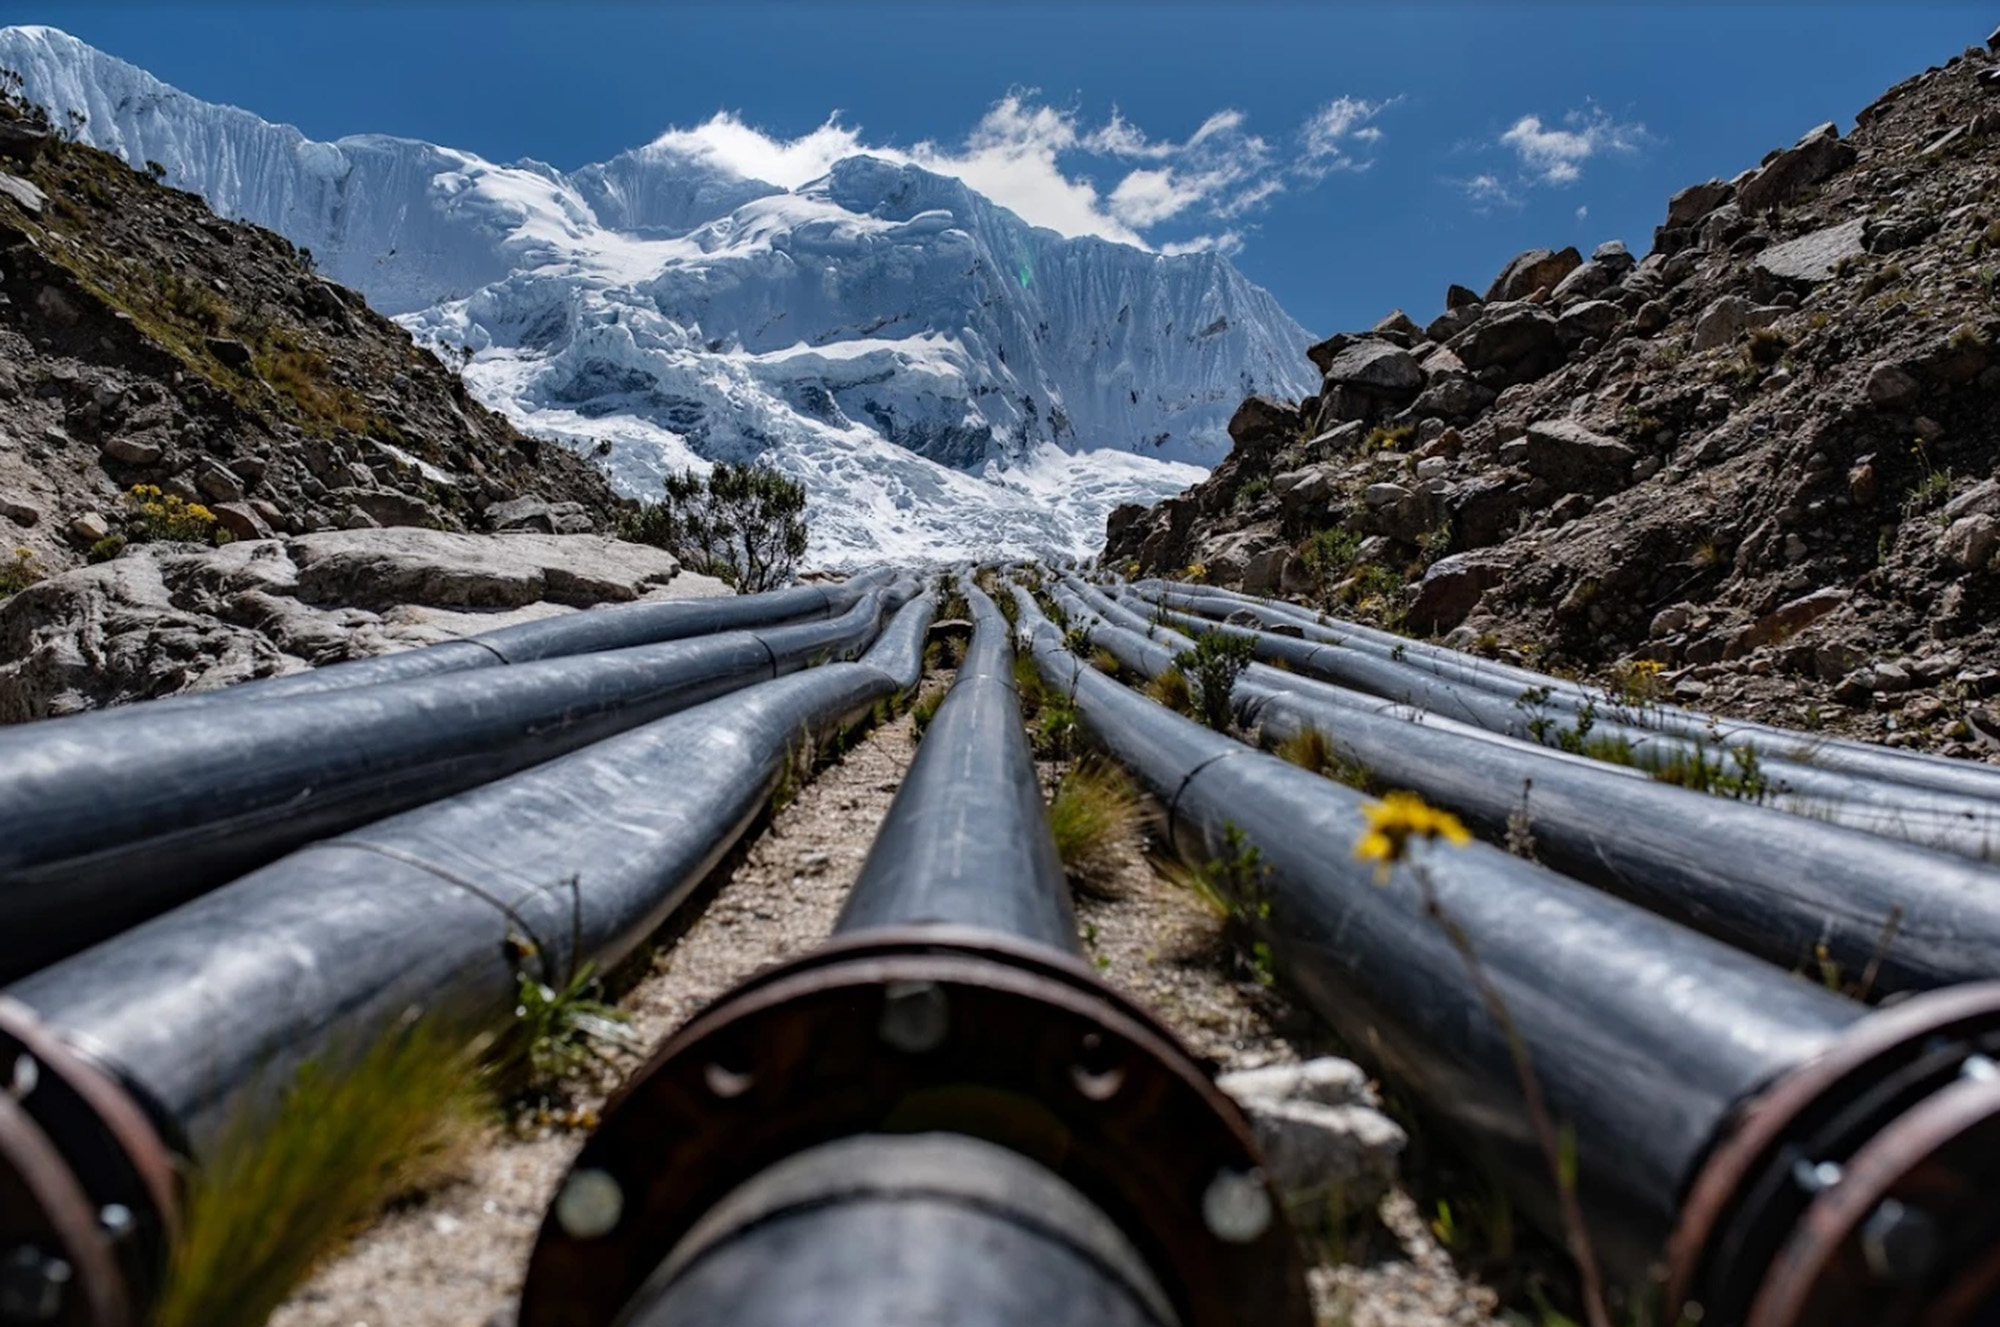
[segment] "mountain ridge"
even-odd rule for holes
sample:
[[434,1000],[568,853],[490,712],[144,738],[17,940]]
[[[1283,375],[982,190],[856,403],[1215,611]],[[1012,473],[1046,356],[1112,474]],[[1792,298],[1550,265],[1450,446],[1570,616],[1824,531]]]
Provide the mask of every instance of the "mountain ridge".
[[323,143],[239,109],[209,105],[52,28],[0,29],[0,64],[20,70],[26,93],[57,117],[81,111],[80,137],[137,165],[159,161],[167,180],[309,249],[328,276],[360,290],[434,349],[463,363],[472,390],[522,428],[601,456],[623,492],[650,496],[662,471],[708,460],[762,457],[806,482],[815,499],[816,556],[832,561],[995,552],[1089,551],[1112,505],[1178,492],[1227,451],[1226,418],[1246,391],[1302,396],[1312,385],[1298,361],[1308,335],[1218,254],[1167,255],[1037,228],[953,178],[872,155],[851,156],[795,190],[746,178],[656,141],[570,172],[530,161],[505,166],[420,140],[361,134]]

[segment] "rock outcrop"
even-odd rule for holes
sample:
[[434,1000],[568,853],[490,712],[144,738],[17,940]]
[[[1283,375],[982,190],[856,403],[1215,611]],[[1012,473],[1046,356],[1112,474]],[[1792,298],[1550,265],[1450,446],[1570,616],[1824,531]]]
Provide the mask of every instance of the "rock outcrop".
[[1980,47],[1898,85],[1861,113],[1850,138],[1823,124],[1733,181],[1709,180],[1676,193],[1643,261],[1613,242],[1593,252],[1534,250],[1512,260],[1479,297],[1453,284],[1440,315],[1417,332],[1406,314],[1313,347],[1324,385],[1285,422],[1280,402],[1260,407],[1270,426],[1201,485],[1151,511],[1120,510],[1109,527],[1105,563],[1125,572],[1184,574],[1287,594],[1537,666],[1625,673],[1636,659],[1661,664],[1664,694],[1713,708],[1969,756],[2000,753],[2000,310],[2000,209],[1991,200],[2000,181],[2000,58]]
[[219,686],[438,642],[603,603],[729,594],[727,585],[684,571],[666,551],[592,535],[473,535],[408,528],[341,531],[229,543],[221,547],[166,543],[132,547],[115,559],[52,576],[0,601],[0,723],[51,717],[112,704]]

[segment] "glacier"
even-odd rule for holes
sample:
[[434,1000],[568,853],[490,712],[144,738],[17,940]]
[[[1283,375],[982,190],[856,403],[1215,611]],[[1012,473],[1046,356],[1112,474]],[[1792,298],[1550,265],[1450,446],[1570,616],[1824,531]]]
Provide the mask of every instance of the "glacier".
[[158,162],[168,183],[200,195],[219,213],[270,228],[310,251],[323,274],[355,289],[461,370],[473,394],[527,431],[599,457],[623,492],[651,496],[666,469],[760,458],[807,484],[815,560],[825,563],[1095,552],[1111,506],[1178,494],[1227,452],[1226,419],[1248,393],[1298,397],[1314,389],[1302,352],[1310,338],[1269,295],[1212,252],[1175,255],[1034,227],[951,177],[873,156],[850,156],[796,189],[744,177],[664,139],[571,172],[526,159],[508,166],[423,141],[368,134],[321,142],[242,110],[201,101],[52,27],[0,28],[0,62],[60,124],[81,113],[80,138],[135,165]]

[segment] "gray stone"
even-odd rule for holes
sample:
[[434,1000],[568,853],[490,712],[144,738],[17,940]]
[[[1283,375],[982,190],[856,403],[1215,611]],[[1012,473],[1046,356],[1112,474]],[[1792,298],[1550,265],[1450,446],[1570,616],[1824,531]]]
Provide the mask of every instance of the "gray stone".
[[160,445],[137,438],[120,436],[114,437],[106,443],[103,449],[103,455],[115,461],[134,466],[151,466],[157,464],[165,453]]
[[1605,300],[1590,300],[1575,305],[1564,311],[1558,319],[1558,332],[1567,340],[1578,342],[1592,338],[1603,339],[1625,321],[1624,311],[1617,305]]
[[1869,401],[1877,405],[1890,406],[1902,405],[1916,398],[1922,389],[1914,377],[1899,365],[1888,362],[1878,362],[1872,367],[1864,384],[1864,393]]
[[1982,513],[1959,517],[1949,525],[1939,539],[1939,552],[1949,562],[1962,571],[1974,571],[1984,568],[1991,559],[1996,545],[2000,545],[2000,520]]
[[15,175],[0,172],[0,196],[5,196],[31,215],[40,215],[48,197],[36,185]]
[[1666,224],[1670,229],[1689,226],[1702,219],[1728,199],[1732,192],[1732,186],[1718,179],[1689,186],[1676,193],[1669,202]]
[[1450,347],[1473,372],[1497,367],[1525,377],[1553,367],[1563,359],[1555,318],[1540,307],[1516,303],[1495,312],[1489,305],[1486,316],[1452,342]]
[[0,495],[0,516],[4,516],[14,524],[25,527],[33,526],[40,521],[42,514],[40,508],[29,502],[6,495]]
[[1286,518],[1291,518],[1324,505],[1331,491],[1331,480],[1325,469],[1319,466],[1281,473],[1270,481],[1272,491],[1279,499],[1281,511]]
[[1303,416],[1295,404],[1260,395],[1253,395],[1245,400],[1231,417],[1226,429],[1234,444],[1254,450],[1267,449],[1272,444],[1291,441],[1303,428]]
[[1457,284],[1448,285],[1446,296],[1446,310],[1454,311],[1477,306],[1482,302],[1477,294],[1468,288]]
[[1512,259],[1487,291],[1486,302],[1523,299],[1540,289],[1553,288],[1581,264],[1582,258],[1576,249],[1572,247],[1558,251],[1543,249],[1526,251]]
[[1360,1070],[1342,1061],[1325,1061],[1224,1075],[1217,1083],[1245,1111],[1263,1154],[1266,1171],[1285,1198],[1287,1207],[1301,1212],[1326,1211],[1332,1204],[1349,1213],[1370,1210],[1395,1181],[1398,1159],[1408,1140],[1400,1128],[1377,1109]]
[[1858,219],[1811,232],[1804,236],[1762,250],[1753,261],[1753,266],[1769,276],[1782,281],[1819,282],[1832,277],[1836,264],[1866,252],[1864,232],[1867,221]]
[[216,502],[239,502],[245,497],[243,486],[238,476],[228,468],[210,460],[202,466],[196,478],[196,485],[202,495]]
[[1462,376],[1468,373],[1463,361],[1448,348],[1440,346],[1422,360],[1419,367],[1427,382],[1442,376]]
[[2000,480],[1987,479],[1947,502],[1941,510],[1940,517],[1947,525],[1963,516],[1975,514],[1983,514],[2000,517]]
[[1656,299],[1644,302],[1633,314],[1632,327],[1635,332],[1642,335],[1651,335],[1665,328],[1671,321],[1671,310],[1665,302]]
[[1476,301],[1470,304],[1458,306],[1448,310],[1426,326],[1425,333],[1428,340],[1439,343],[1447,342],[1475,324],[1481,315],[1484,306]]
[[1364,503],[1370,507],[1386,507],[1401,503],[1415,496],[1413,490],[1394,482],[1378,482],[1368,485],[1363,494]]
[[1780,152],[1737,188],[1736,202],[1747,215],[1792,202],[1808,189],[1854,162],[1856,153],[1852,145],[1841,140],[1835,125],[1830,121],[1809,132],[1793,147]]
[[218,521],[237,540],[258,540],[271,538],[273,530],[259,513],[246,504],[225,502],[216,504],[212,509]]
[[89,512],[78,516],[70,522],[69,531],[74,538],[83,543],[94,543],[107,537],[110,533],[109,524],[101,514],[94,512]]
[[205,345],[211,355],[226,366],[241,371],[250,367],[253,357],[250,348],[242,342],[232,339],[212,336],[205,339]]
[[1622,442],[1595,432],[1572,420],[1556,419],[1528,425],[1526,464],[1529,472],[1566,492],[1577,489],[1602,490],[1620,487],[1628,481],[1637,453]]
[[1602,265],[1621,271],[1630,271],[1637,263],[1623,242],[1618,240],[1608,240],[1597,246],[1591,254],[1590,261]]
[[1413,402],[1412,409],[1422,415],[1450,418],[1461,418],[1475,412],[1483,401],[1481,390],[1469,376],[1461,374],[1454,376],[1442,376],[1434,380]]
[[1403,311],[1398,309],[1383,318],[1372,328],[1372,334],[1392,339],[1400,339],[1403,345],[1413,345],[1423,337],[1422,329]]
[[298,596],[309,603],[335,602],[370,608],[410,603],[447,606],[514,607],[544,599],[563,604],[630,600],[680,574],[679,561],[662,549],[595,536],[522,533],[494,539],[411,527],[314,533],[289,541],[288,549],[300,568]]
[[1408,622],[1416,631],[1445,630],[1457,625],[1470,615],[1485,591],[1502,580],[1510,569],[1509,564],[1493,554],[1469,551],[1442,558],[1426,569],[1407,615]]
[[1424,379],[1416,361],[1405,349],[1379,341],[1364,341],[1349,347],[1338,354],[1329,364],[1325,376],[1327,382],[1362,389],[1385,396],[1402,397],[1413,395],[1422,388]]
[[1728,295],[1718,298],[1706,307],[1696,320],[1691,348],[1697,352],[1732,345],[1749,329],[1769,326],[1789,311],[1779,306],[1759,306],[1740,296]]
[[1592,299],[1616,284],[1618,274],[1611,266],[1591,260],[1584,263],[1560,281],[1551,293],[1551,301],[1559,306],[1575,301]]

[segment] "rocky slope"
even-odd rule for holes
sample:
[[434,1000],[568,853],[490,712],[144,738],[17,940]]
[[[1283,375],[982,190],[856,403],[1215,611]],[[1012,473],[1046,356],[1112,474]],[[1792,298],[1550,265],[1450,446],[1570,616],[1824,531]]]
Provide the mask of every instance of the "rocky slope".
[[[598,469],[566,448],[539,444],[469,398],[460,379],[351,291],[323,280],[283,237],[215,217],[202,203],[63,135],[20,105],[0,105],[0,721],[22,719],[379,652],[494,624],[471,610],[542,612],[660,592],[679,570],[672,556],[592,535],[619,503]],[[338,555],[374,567],[373,576],[329,576]],[[689,577],[675,591],[716,592],[715,582]],[[540,532],[528,540],[468,533],[492,529]]]
[[0,67],[19,70],[26,94],[135,167],[157,161],[166,180],[308,247],[322,265],[463,366],[472,391],[524,427],[598,455],[627,493],[655,496],[663,468],[759,456],[805,482],[813,498],[814,557],[838,561],[1089,550],[1114,504],[1175,493],[1225,452],[1227,415],[1247,391],[1307,391],[1313,379],[1297,355],[1310,338],[1271,298],[1213,252],[1173,256],[1035,227],[955,180],[906,161],[859,154],[834,163],[820,179],[773,182],[743,177],[674,136],[569,173],[532,160],[503,166],[445,146],[373,134],[320,143],[242,110],[203,102],[53,28],[0,28]]
[[1521,254],[1481,293],[1453,285],[1444,312],[1424,326],[1397,311],[1368,331],[1335,335],[1308,351],[1323,385],[1304,401],[1252,398],[1230,423],[1235,450],[1208,480],[1154,509],[1121,508],[1109,519],[1106,565],[1278,592],[1548,669],[1630,676],[1635,660],[1658,661],[1666,692],[1686,703],[1972,756],[1999,754],[2000,587],[2000,61],[1977,47],[1892,89],[1860,114],[1849,138],[1826,124],[1732,180],[1698,183],[1675,195],[1643,261],[1616,245]]

